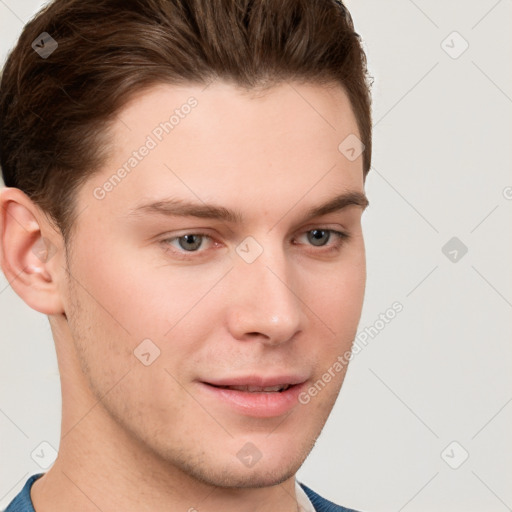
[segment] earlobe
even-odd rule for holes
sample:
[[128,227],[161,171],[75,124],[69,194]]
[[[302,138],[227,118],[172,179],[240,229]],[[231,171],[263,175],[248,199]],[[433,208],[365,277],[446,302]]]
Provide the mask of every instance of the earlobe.
[[25,193],[15,188],[5,188],[0,191],[0,263],[4,274],[13,290],[32,308],[44,314],[55,314],[63,312],[58,283],[59,277],[62,273],[58,265],[58,247],[51,239],[57,240],[57,233],[45,218],[41,211]]

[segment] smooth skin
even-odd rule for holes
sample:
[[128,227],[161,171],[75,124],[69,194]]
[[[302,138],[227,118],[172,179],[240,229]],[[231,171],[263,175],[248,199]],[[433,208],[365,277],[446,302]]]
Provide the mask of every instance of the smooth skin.
[[[1,266],[13,289],[29,306],[49,317],[56,346],[62,389],[62,427],[58,458],[49,471],[32,486],[32,498],[37,512],[103,511],[269,511],[296,512],[295,475],[316,441],[338,396],[346,370],[341,371],[307,404],[296,403],[288,413],[269,418],[246,415],[205,393],[203,381],[250,375],[266,377],[287,374],[304,376],[307,390],[351,347],[361,315],[366,277],[365,252],[361,223],[364,206],[354,205],[304,221],[306,211],[346,192],[364,193],[362,158],[348,159],[337,149],[341,141],[359,131],[347,97],[340,86],[282,83],[261,94],[247,93],[219,80],[206,87],[158,85],[137,95],[119,112],[109,132],[111,142],[108,159],[78,190],[76,230],[67,254],[63,239],[42,211],[19,189],[5,187],[0,194]],[[101,200],[94,194],[145,141],[152,131],[193,95],[198,104]],[[171,198],[219,206],[237,212],[241,219],[233,220],[166,215],[134,210],[142,204]],[[150,339],[161,354],[147,367],[133,354],[142,341]],[[235,249],[249,236],[264,250],[251,264],[244,260]],[[262,454],[260,460],[250,468],[236,454],[249,442]],[[350,238],[342,240],[332,232],[311,234],[312,229],[348,232]],[[199,237],[177,238],[200,233]]]

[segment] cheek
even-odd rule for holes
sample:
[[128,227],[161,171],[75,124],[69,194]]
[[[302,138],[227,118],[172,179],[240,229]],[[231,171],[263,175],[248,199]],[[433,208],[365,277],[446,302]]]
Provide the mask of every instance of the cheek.
[[333,342],[339,344],[340,339],[347,342],[352,341],[359,322],[363,303],[366,281],[366,268],[364,254],[359,253],[352,258],[348,258],[339,265],[334,265],[321,273],[317,273],[315,278],[307,283],[303,293],[308,299],[306,303],[316,315],[318,321],[326,327],[326,331],[334,337]]
[[135,357],[134,350],[141,341],[152,336],[144,327],[138,328],[150,314],[138,293],[144,289],[136,283],[137,273],[133,265],[129,272],[122,259],[99,237],[89,244],[84,244],[75,254],[87,254],[87,258],[77,258],[70,262],[71,283],[70,290],[69,327],[76,346],[80,365],[96,395],[102,396],[115,385],[128,373],[143,366]]
[[88,245],[84,250],[90,257],[77,263],[74,272],[78,281],[87,292],[83,299],[88,305],[97,325],[120,340],[125,339],[132,349],[144,339],[161,339],[180,319],[199,297],[201,290],[199,286],[191,286],[189,281],[177,271],[171,272],[170,268],[165,266],[165,260],[151,261],[143,251],[138,251],[133,247],[117,245],[106,240],[100,241],[99,236],[95,243],[96,247]]
[[[159,314],[128,289],[135,283],[123,281],[119,283],[115,274],[88,273],[82,268],[82,278],[87,284],[87,292],[78,284],[72,292],[69,324],[80,366],[87,379],[87,384],[97,400],[101,398],[106,408],[117,420],[141,434],[141,430],[157,423],[168,424],[170,411],[178,411],[185,405],[180,395],[181,388],[178,382],[182,380],[180,363],[187,360],[188,341],[195,333],[177,329],[166,337],[162,335],[163,325],[155,325],[152,319],[157,319]],[[171,408],[168,400],[172,395],[173,399]]]

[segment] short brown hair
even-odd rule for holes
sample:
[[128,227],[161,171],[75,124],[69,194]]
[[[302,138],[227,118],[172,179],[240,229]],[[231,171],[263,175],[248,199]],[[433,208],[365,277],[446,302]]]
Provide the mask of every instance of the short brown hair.
[[[340,0],[54,0],[26,25],[3,70],[0,88],[0,162],[5,186],[20,188],[54,221],[68,242],[75,217],[74,199],[78,188],[105,160],[107,154],[106,133],[117,112],[135,93],[158,83],[181,84],[206,84],[219,77],[247,89],[270,86],[287,80],[342,85],[348,95],[365,149],[363,156],[363,179],[370,169],[371,143],[370,82],[359,35],[355,32],[351,16]],[[43,59],[31,46],[45,31],[59,44],[55,51]]]

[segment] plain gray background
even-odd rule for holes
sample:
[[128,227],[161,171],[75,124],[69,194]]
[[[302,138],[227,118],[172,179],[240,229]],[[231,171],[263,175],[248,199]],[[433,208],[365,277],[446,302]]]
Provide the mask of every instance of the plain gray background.
[[[473,511],[499,512],[512,509],[512,355],[511,336],[512,286],[511,279],[512,243],[511,217],[512,203],[512,70],[511,0],[452,1],[440,0],[351,0],[346,2],[365,44],[374,81],[374,165],[367,179],[366,191],[371,203],[363,217],[368,267],[366,298],[358,332],[372,332],[367,345],[352,360],[340,397],[315,449],[299,472],[298,479],[335,502],[368,512]],[[30,456],[43,441],[58,449],[60,426],[60,389],[56,359],[47,318],[27,307],[0,275],[0,508],[5,507],[31,474],[43,471]],[[25,24],[43,3],[35,0],[0,0],[0,55],[2,62]],[[397,301],[404,309],[383,327],[379,319]]]

